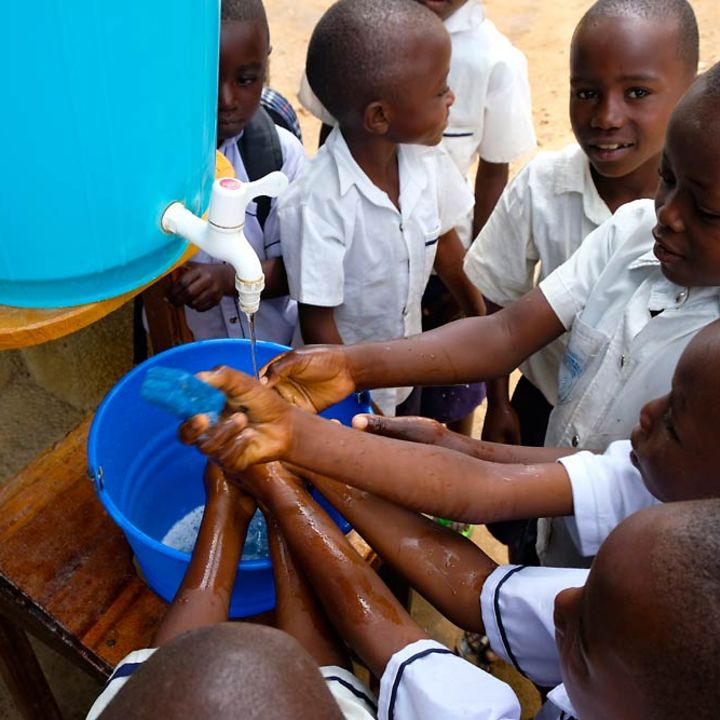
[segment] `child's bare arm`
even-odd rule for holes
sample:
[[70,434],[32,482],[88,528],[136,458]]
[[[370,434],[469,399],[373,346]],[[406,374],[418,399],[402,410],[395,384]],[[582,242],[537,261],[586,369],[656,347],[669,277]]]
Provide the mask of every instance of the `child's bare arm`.
[[158,647],[191,629],[227,620],[231,594],[249,523],[255,511],[256,502],[226,478],[218,467],[209,462],[205,471],[206,504],[197,540],[188,569],[181,585],[167,613],[154,638],[154,646]]
[[293,407],[248,376],[228,368],[198,375],[226,394],[228,407],[240,411],[210,427],[206,416],[198,415],[182,425],[181,434],[184,441],[195,443],[202,452],[212,457],[229,472],[240,471],[254,463],[280,459],[329,476],[419,512],[425,512],[467,522],[485,522],[542,516],[572,514],[572,493],[565,469],[558,463],[539,465],[503,465],[487,462],[440,447],[420,445],[355,431]]
[[382,558],[405,578],[407,582],[455,624],[468,631],[484,633],[484,629],[479,608],[479,597],[484,582],[497,566],[480,548],[471,541],[425,517],[366,492],[361,491],[316,473],[300,471],[345,517]]
[[454,228],[440,237],[438,241],[437,252],[434,266],[438,275],[449,290],[466,317],[485,315],[485,305],[482,295],[467,277],[463,269],[465,250]]
[[289,291],[286,271],[284,262],[281,256],[260,262],[265,280],[265,287],[262,294],[262,298],[274,298],[287,295]]
[[450,430],[444,425],[435,420],[422,417],[387,417],[376,415],[357,414],[353,419],[354,428],[375,434],[406,441],[435,445],[466,454],[479,459],[494,463],[517,464],[539,464],[556,462],[559,458],[576,453],[576,449],[568,447],[556,448],[514,446],[474,439]]
[[480,158],[475,181],[475,200],[473,220],[473,239],[477,236],[489,218],[508,181],[509,167],[507,163],[491,163]]
[[274,387],[291,402],[320,409],[342,399],[352,390],[410,385],[456,384],[494,378],[510,372],[529,356],[566,331],[540,290],[534,289],[514,304],[491,316],[467,318],[417,336],[393,341],[342,346],[302,348],[272,361],[263,371],[266,383]]
[[304,344],[326,344],[335,345],[344,343],[337,329],[334,317],[334,308],[309,305],[299,303],[299,322]]
[[276,597],[275,623],[278,628],[293,636],[313,657],[320,666],[333,665],[350,669],[350,662],[342,642],[337,636],[333,627],[329,624],[312,589],[304,575],[297,567],[278,526],[277,521],[271,513],[265,512],[267,526],[270,555],[272,560]]
[[355,551],[339,529],[303,488],[299,486],[290,473],[277,465],[257,486],[258,500],[275,517],[294,559],[312,585],[329,618],[342,638],[353,648],[375,676],[380,677],[392,655],[405,646],[428,636],[413,620],[375,573]]

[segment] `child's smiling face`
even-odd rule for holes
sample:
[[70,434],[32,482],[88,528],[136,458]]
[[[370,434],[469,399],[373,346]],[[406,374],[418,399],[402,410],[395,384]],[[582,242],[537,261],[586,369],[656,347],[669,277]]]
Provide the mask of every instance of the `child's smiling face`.
[[655,242],[654,251],[661,264],[663,274],[671,281],[681,286],[696,287],[720,285],[720,123],[717,118],[720,111],[720,92],[713,97],[704,97],[707,78],[701,77],[681,101],[670,122],[660,170],[661,178],[655,201],[658,222],[653,231]]
[[218,97],[218,117],[217,124],[218,144],[224,140],[240,133],[259,107],[262,90],[267,72],[268,57],[270,49],[267,29],[261,22],[246,22],[228,21],[223,23],[221,30]]
[[694,73],[679,56],[677,24],[659,22],[633,17],[608,17],[581,24],[576,31],[571,48],[571,74],[570,119],[575,137],[588,157],[595,172],[607,178],[625,178],[651,164],[656,169],[670,115],[676,103],[691,82]]

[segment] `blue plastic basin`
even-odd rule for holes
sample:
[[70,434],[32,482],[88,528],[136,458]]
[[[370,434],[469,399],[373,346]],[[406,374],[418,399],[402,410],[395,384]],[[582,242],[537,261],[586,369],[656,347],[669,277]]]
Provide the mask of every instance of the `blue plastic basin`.
[[[183,445],[177,438],[179,421],[167,412],[141,399],[140,390],[147,368],[158,365],[196,372],[222,364],[252,373],[248,340],[221,339],[201,341],[177,347],[152,357],[122,378],[103,400],[95,416],[89,433],[88,448],[89,467],[100,499],[107,511],[123,531],[134,552],[146,581],[165,601],[172,601],[188,567],[190,555],[164,545],[160,541],[175,523],[204,502],[203,472],[206,458],[194,448]],[[275,596],[270,560],[241,561],[231,601],[231,617],[246,617],[274,608]],[[324,412],[324,416],[349,424],[354,413],[370,411],[368,395],[353,395]],[[259,367],[288,348],[273,343],[257,342]],[[345,532],[350,527],[338,514],[332,511],[335,520]]]

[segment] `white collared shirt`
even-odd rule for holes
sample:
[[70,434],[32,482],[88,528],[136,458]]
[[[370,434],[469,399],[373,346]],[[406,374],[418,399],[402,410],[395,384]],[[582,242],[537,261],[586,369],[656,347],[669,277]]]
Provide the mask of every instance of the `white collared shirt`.
[[558,403],[551,414],[546,439],[546,446],[571,446],[603,452],[611,442],[629,437],[643,404],[668,392],[675,367],[683,350],[698,331],[720,316],[720,291],[718,287],[686,288],[675,285],[665,278],[653,253],[654,240],[651,233],[656,221],[653,200],[640,200],[622,206],[611,219],[589,235],[573,256],[539,285],[541,290],[563,325],[571,332],[559,375]]
[[[611,212],[598,193],[592,178],[588,159],[579,146],[574,144],[556,152],[542,152],[522,169],[504,192],[489,219],[465,257],[465,272],[471,280],[490,301],[502,307],[512,304],[572,256],[587,235],[612,216]],[[543,394],[553,406],[557,401],[558,372],[566,344],[566,338],[560,338],[532,356],[520,366],[523,373]]]
[[571,536],[582,556],[591,557],[597,554],[600,546],[615,527],[632,514],[644,508],[659,504],[658,500],[648,491],[639,472],[630,460],[631,445],[629,440],[613,442],[601,456],[585,451],[564,457],[558,460],[565,468],[570,480],[573,498],[573,515],[564,519]]
[[[249,332],[245,316],[238,311],[233,297],[223,297],[218,305],[205,312],[198,312],[190,308],[185,308],[188,324],[197,340],[215,338],[249,338]],[[290,345],[297,322],[297,305],[287,296],[262,300],[255,318],[257,339]],[[256,217],[256,202],[250,202],[246,211],[245,235],[261,261],[282,256],[276,199],[272,201],[263,232]],[[283,155],[282,172],[292,181],[297,177],[305,162],[305,156],[303,146],[294,135],[283,128],[276,126]],[[237,145],[241,133],[224,141],[218,150],[232,163],[239,181],[248,182],[248,176]],[[222,263],[202,250],[192,258],[192,262],[211,263]]]
[[[455,102],[450,109],[448,126],[444,134],[443,145],[465,177],[478,157],[492,163],[510,163],[536,148],[536,138],[533,126],[531,96],[526,58],[485,16],[481,0],[469,0],[443,22],[453,43],[448,84],[455,95]],[[303,72],[298,97],[302,106],[328,126],[337,122],[316,97]],[[458,235],[466,249],[472,241],[472,211],[457,225]]]
[[[398,145],[400,188],[400,211],[393,205],[386,193],[373,184],[355,161],[340,131],[336,127],[316,156],[278,202],[283,251],[291,297],[301,303],[335,309],[334,319],[344,344],[386,340],[421,333],[421,299],[434,263],[438,238],[456,226],[472,205],[472,196],[457,169],[443,150],[415,145]],[[391,390],[373,392],[373,398],[386,413],[394,414],[394,408],[410,393],[406,388],[399,392]]]

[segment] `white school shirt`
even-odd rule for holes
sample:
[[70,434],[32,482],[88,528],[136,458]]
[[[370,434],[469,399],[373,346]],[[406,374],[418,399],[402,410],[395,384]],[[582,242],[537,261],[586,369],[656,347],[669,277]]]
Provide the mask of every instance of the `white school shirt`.
[[[346,720],[375,720],[377,711],[377,701],[373,693],[351,673],[343,668],[332,666],[319,667],[320,672]],[[119,663],[108,680],[100,696],[96,699],[85,720],[96,720],[128,681],[135,671],[156,652],[157,648],[150,648],[132,652]],[[238,715],[242,716],[242,708],[238,708]],[[238,682],[243,680],[239,677]]]
[[[337,127],[314,158],[278,202],[283,252],[291,297],[301,303],[333,308],[336,325],[344,344],[387,340],[421,333],[421,301],[435,258],[438,238],[455,227],[472,205],[472,196],[453,162],[442,149],[413,145],[399,145],[400,211],[395,207],[385,192],[374,185],[355,161],[340,131]],[[408,396],[409,388],[373,391],[373,398],[386,414],[394,414],[394,408]]]
[[573,498],[573,515],[565,518],[565,523],[581,555],[585,557],[596,556],[600,546],[615,527],[632,514],[640,510],[661,503],[646,488],[640,473],[630,460],[631,443],[628,439],[612,443],[602,456],[585,451],[557,460],[565,467],[570,480]]
[[[444,133],[443,144],[463,175],[467,176],[478,156],[490,163],[510,163],[536,148],[536,138],[533,126],[531,95],[526,58],[486,17],[480,0],[469,0],[443,22],[451,38],[452,54],[448,83],[456,97],[449,113],[449,123]],[[298,94],[299,101],[308,111],[327,125],[335,125],[336,121],[314,94],[304,73]],[[472,210],[456,228],[461,241],[467,249],[472,241]]]
[[[188,307],[185,308],[187,322],[196,340],[215,338],[248,338],[249,334],[246,318],[243,313],[238,313],[234,297],[223,297],[218,305],[205,312],[198,312]],[[288,296],[262,300],[256,316],[256,334],[258,339],[289,345],[297,323],[297,306]],[[281,256],[280,230],[277,215],[277,202],[273,199],[263,232],[256,217],[256,203],[252,200],[246,211],[245,235],[261,261]],[[281,170],[291,181],[295,179],[304,165],[305,157],[302,145],[294,135],[283,128],[276,126],[284,160]],[[224,141],[218,150],[232,163],[239,181],[248,182],[248,176],[237,143],[241,133]],[[192,262],[213,263],[222,263],[201,250],[192,258]]]
[[[576,714],[561,682],[559,656],[555,642],[554,603],[558,593],[566,588],[584,586],[589,571],[505,565],[498,567],[487,579],[481,592],[480,605],[484,625],[493,651],[534,682],[544,687],[554,687],[536,720],[571,720]],[[479,720],[519,720],[521,713],[519,702],[509,686],[459,657],[435,641],[421,640],[403,648],[392,656],[381,678],[378,717],[399,720],[454,720],[464,718]]]
[[[599,194],[592,178],[589,160],[578,145],[572,144],[560,151],[541,153],[522,169],[503,193],[490,217],[466,255],[464,269],[469,278],[490,301],[502,307],[512,304],[572,256],[587,235],[612,216],[611,212]],[[520,366],[523,373],[543,394],[550,404],[556,405],[559,366],[566,347],[566,339],[561,337],[533,355]]]
[[654,240],[651,231],[656,222],[653,200],[640,200],[622,206],[611,219],[589,235],[573,256],[540,284],[541,291],[570,335],[560,371],[558,403],[551,414],[546,439],[546,446],[571,446],[603,452],[611,442],[629,437],[644,403],[668,392],[676,364],[685,347],[699,330],[720,316],[720,287],[687,288],[676,285],[665,278],[653,253]]

